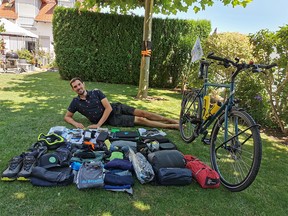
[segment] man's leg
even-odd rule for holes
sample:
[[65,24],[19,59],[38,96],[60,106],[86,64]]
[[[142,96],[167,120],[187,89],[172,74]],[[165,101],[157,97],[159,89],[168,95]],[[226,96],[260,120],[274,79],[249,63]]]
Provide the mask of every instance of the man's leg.
[[172,119],[150,112],[138,109],[135,109],[133,115],[134,113],[134,116],[138,117],[142,117],[152,121],[156,121],[169,124],[179,124],[179,121],[177,120]]
[[159,121],[151,120],[144,117],[141,117],[135,116],[134,124],[136,125],[140,125],[145,126],[158,128],[175,129],[179,129],[179,124],[177,123],[166,123]]

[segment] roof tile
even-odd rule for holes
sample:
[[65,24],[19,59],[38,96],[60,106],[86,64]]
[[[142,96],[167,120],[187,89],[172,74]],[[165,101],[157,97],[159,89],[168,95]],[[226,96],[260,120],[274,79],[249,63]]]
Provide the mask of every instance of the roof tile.
[[10,1],[10,2],[9,4],[8,0],[3,0],[1,5],[0,8],[0,17],[6,18],[9,19],[17,19],[18,17],[17,13],[15,11],[15,0]]
[[47,1],[49,3],[45,3],[47,2],[45,1],[42,1],[42,4],[38,14],[35,18],[35,21],[50,22],[52,22],[53,13],[55,6],[56,8],[57,3],[54,1]]

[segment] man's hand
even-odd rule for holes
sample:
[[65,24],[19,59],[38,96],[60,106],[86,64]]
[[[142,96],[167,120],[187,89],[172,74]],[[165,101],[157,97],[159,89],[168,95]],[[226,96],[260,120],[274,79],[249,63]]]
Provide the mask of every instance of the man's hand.
[[101,127],[100,125],[96,124],[91,124],[93,125],[89,125],[88,128],[91,129],[97,129]]
[[81,123],[76,123],[73,125],[77,128],[84,129],[85,128],[83,124]]

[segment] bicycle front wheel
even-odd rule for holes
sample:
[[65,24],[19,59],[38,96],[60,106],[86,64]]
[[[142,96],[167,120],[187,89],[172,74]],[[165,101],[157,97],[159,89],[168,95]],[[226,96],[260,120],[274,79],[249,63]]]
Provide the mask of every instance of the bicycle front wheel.
[[201,122],[200,115],[201,115],[200,110],[200,99],[197,95],[197,92],[189,92],[183,97],[181,105],[180,119],[179,123],[180,129],[180,133],[183,140],[188,143],[192,142],[198,135],[197,131],[199,126]]
[[[241,191],[250,186],[255,179],[259,170],[262,156],[262,146],[260,134],[258,126],[249,114],[243,111],[233,110],[229,113],[228,120],[228,125],[226,130],[225,127],[225,118],[223,114],[213,127],[211,138],[211,146],[210,150],[212,167],[219,173],[221,182],[228,190],[235,192]],[[224,143],[225,129],[228,133],[227,141]]]

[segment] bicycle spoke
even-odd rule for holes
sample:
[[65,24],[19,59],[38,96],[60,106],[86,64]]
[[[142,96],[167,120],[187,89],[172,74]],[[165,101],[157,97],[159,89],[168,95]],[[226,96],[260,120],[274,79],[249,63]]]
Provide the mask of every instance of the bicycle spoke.
[[227,131],[228,136],[226,141],[225,138],[224,115],[216,124],[211,137],[212,142],[211,145],[211,160],[213,168],[219,173],[222,184],[229,189],[237,191],[242,190],[249,186],[254,180],[259,169],[260,163],[259,156],[261,148],[261,142],[258,129],[253,121],[244,114],[242,112],[232,111],[229,117]]
[[197,137],[197,133],[196,133],[199,123],[199,99],[200,98],[196,97],[196,94],[192,92],[188,92],[184,97],[182,100],[181,106],[180,121],[180,130],[181,136],[184,141],[188,143],[192,141]]

